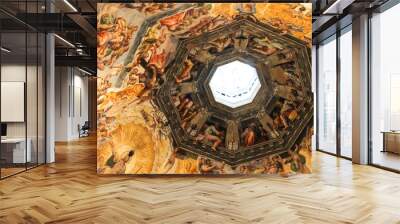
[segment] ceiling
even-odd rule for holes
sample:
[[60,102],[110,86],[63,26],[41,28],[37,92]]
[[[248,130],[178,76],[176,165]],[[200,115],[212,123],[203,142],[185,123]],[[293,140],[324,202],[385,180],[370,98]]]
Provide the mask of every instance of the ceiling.
[[354,17],[358,17],[360,15],[364,13],[372,12],[376,12],[375,10],[386,3],[392,0],[313,0],[313,27],[312,31],[313,35],[313,44],[317,44],[335,34],[337,31],[342,29],[351,24]]
[[[55,43],[56,65],[61,65],[78,66],[93,74],[96,74],[96,7],[97,1],[91,0],[70,0],[66,1],[62,0],[47,0],[46,6],[45,1],[7,0],[2,0],[0,10],[0,19],[4,40],[2,44],[13,51],[6,54],[15,60],[24,60],[24,55],[28,55],[28,59],[36,55],[36,38],[37,32],[53,32],[62,38],[55,37]],[[27,31],[27,45],[25,42],[25,31]],[[27,52],[25,52],[25,46],[27,46]],[[39,47],[43,47],[40,42]]]

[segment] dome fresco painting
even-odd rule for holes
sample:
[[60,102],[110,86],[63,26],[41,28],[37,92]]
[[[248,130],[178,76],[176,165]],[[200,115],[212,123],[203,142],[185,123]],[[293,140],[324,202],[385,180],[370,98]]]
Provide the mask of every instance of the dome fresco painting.
[[97,170],[99,174],[277,174],[286,175],[311,172],[311,144],[313,112],[313,99],[311,89],[311,4],[254,3],[98,3],[98,137]]

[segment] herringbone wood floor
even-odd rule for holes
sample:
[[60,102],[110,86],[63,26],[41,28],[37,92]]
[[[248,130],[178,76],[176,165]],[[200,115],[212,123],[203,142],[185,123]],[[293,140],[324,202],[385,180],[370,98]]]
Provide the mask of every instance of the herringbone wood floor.
[[400,223],[400,175],[384,171],[373,167],[353,165],[348,161],[320,153],[315,153],[314,173],[310,175],[299,175],[287,178],[277,176],[235,177],[173,177],[97,176],[96,171],[96,145],[94,137],[80,141],[57,145],[57,163],[41,167],[13,177],[0,181],[0,223],[174,223],[318,223]]

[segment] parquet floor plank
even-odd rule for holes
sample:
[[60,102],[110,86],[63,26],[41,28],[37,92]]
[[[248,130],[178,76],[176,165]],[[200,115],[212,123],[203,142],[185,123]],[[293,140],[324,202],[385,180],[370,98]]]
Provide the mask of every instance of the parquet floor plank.
[[400,223],[400,175],[368,166],[353,165],[350,161],[340,159],[318,152],[314,153],[314,173],[309,175],[298,175],[287,178],[276,176],[236,176],[232,177],[166,176],[97,176],[96,171],[96,142],[94,136],[78,141],[57,145],[56,163],[43,166],[4,180],[0,181],[0,223],[144,223],[258,223],[385,223]]

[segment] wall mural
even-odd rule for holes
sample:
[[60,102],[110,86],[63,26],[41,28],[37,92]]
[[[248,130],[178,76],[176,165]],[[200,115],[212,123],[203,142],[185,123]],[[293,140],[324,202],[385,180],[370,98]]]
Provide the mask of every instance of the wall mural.
[[285,176],[297,173],[311,173],[311,146],[313,111],[313,101],[311,89],[311,4],[253,3],[98,3],[97,33],[98,75],[98,139],[97,172],[101,174],[279,174]]

